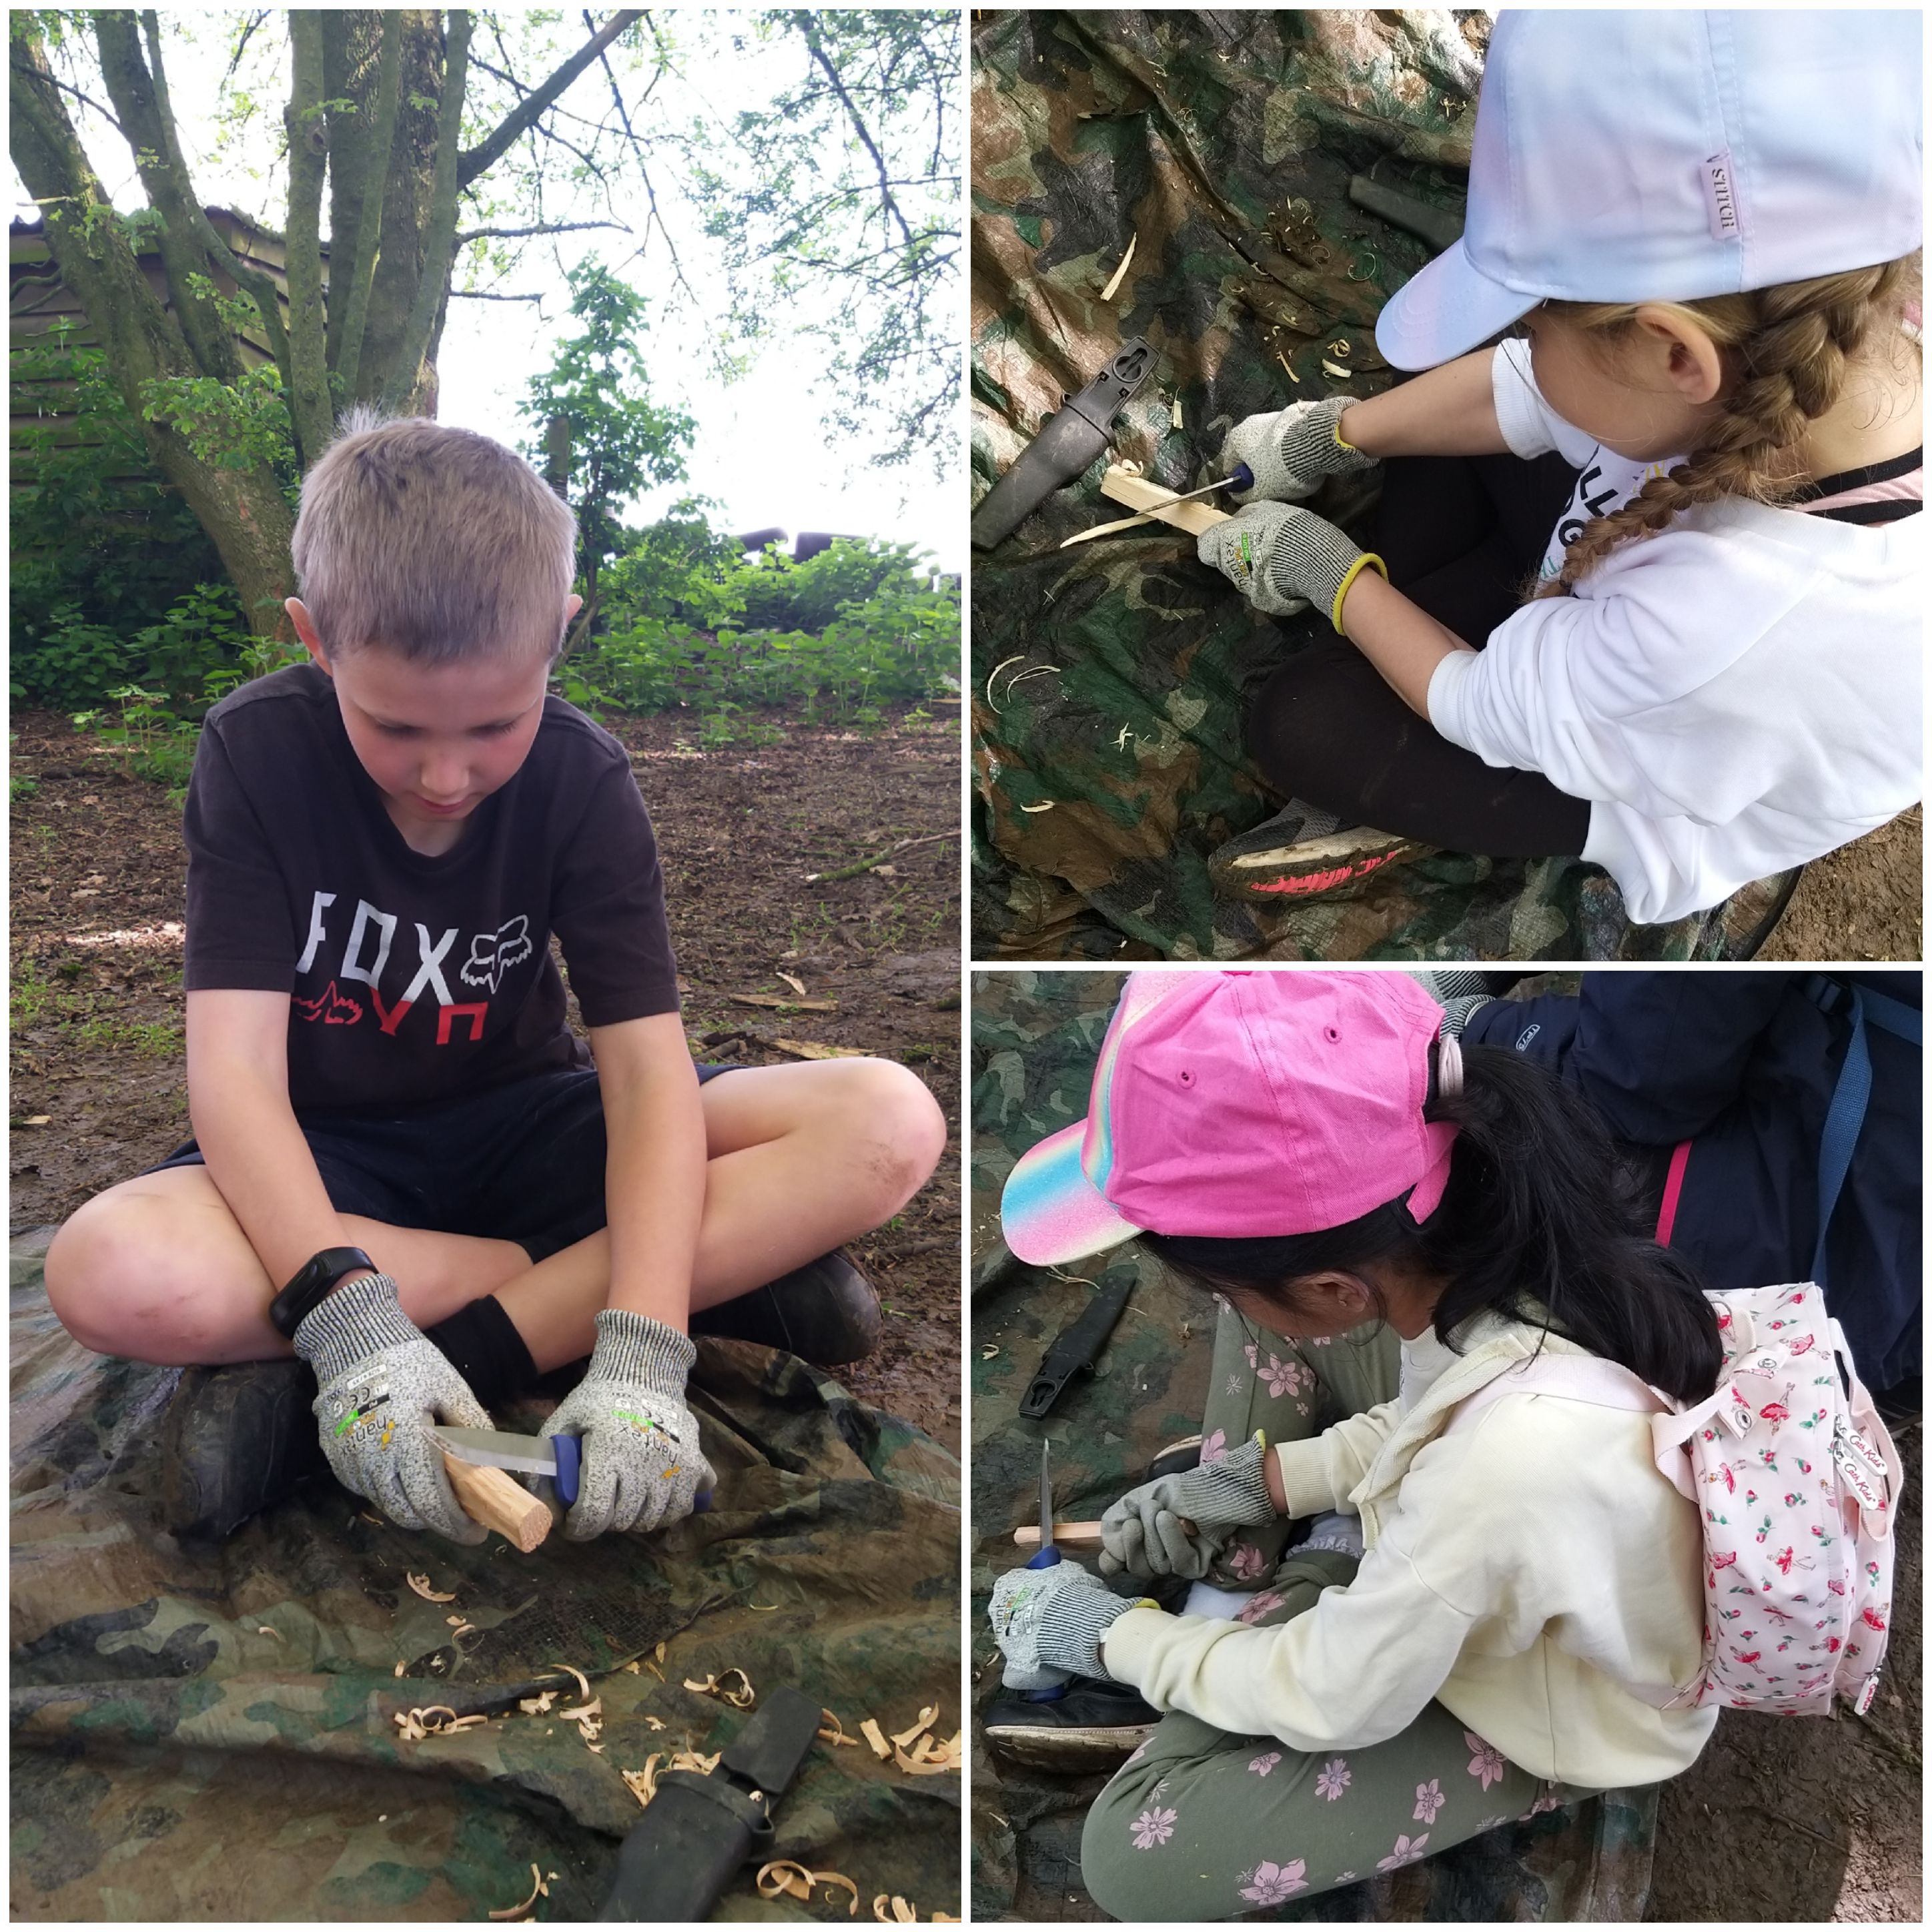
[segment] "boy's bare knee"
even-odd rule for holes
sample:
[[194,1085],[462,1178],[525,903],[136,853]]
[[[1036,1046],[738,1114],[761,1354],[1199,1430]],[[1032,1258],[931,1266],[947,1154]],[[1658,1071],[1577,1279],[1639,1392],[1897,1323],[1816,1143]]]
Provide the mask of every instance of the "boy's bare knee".
[[923,1082],[903,1066],[884,1059],[851,1062],[854,1090],[848,1098],[853,1118],[862,1138],[865,1166],[878,1185],[874,1206],[880,1221],[896,1213],[928,1180],[944,1150],[947,1131],[944,1112]]
[[84,1204],[58,1231],[46,1256],[45,1279],[50,1305],[73,1339],[96,1352],[170,1364],[218,1358],[220,1282],[212,1280],[209,1256],[194,1253],[177,1239],[166,1204],[111,1192]]

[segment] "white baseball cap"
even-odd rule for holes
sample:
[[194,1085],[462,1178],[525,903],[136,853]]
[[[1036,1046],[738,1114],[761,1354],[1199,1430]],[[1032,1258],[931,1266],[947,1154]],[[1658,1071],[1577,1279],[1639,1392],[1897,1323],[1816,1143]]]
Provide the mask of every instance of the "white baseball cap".
[[1922,15],[1919,10],[1707,10],[1661,8],[1641,10],[1507,10],[1496,20],[1478,107],[1464,236],[1393,296],[1376,325],[1377,346],[1398,368],[1424,369],[1471,350],[1546,298],[1612,302],[1682,300],[1756,289],[1896,260],[1919,248],[1922,231]]

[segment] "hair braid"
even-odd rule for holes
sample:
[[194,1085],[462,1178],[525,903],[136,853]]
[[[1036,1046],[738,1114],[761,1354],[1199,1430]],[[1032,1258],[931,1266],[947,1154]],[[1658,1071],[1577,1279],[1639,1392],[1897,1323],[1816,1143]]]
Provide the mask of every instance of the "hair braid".
[[[1567,548],[1560,572],[1535,588],[1536,597],[1567,592],[1627,539],[1658,533],[1688,508],[1732,496],[1769,504],[1780,500],[1806,480],[1787,455],[1813,422],[1838,401],[1850,370],[1880,323],[1898,309],[1910,262],[1898,261],[1731,296],[1661,305],[1690,316],[1726,353],[1738,376],[1719,412],[1686,461],[1667,474],[1652,478],[1626,506],[1588,525]],[[1628,328],[1636,305],[1550,302],[1546,306],[1559,318],[1592,332],[1617,333]]]

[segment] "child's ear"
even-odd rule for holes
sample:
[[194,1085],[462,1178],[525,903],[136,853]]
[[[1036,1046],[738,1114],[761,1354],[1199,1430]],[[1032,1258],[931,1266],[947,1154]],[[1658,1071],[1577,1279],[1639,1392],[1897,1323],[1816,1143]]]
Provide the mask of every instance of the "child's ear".
[[1725,374],[1721,350],[1711,337],[1700,328],[1660,306],[1640,304],[1633,320],[1649,339],[1653,349],[1664,356],[1666,379],[1683,402],[1695,408],[1714,400],[1724,386]]
[[332,670],[311,618],[304,605],[298,598],[290,597],[284,603],[298,636],[307,650],[312,661],[327,675],[332,676]]

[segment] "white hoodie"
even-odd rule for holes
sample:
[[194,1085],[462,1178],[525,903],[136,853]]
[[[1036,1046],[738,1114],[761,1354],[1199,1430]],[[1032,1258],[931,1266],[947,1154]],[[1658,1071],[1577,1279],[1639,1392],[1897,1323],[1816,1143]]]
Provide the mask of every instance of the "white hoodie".
[[1287,1623],[1266,1628],[1136,1608],[1112,1624],[1103,1643],[1107,1670],[1164,1709],[1179,1709],[1234,1733],[1268,1733],[1305,1752],[1363,1748],[1397,1735],[1434,1699],[1507,1758],[1537,1777],[1598,1789],[1666,1780],[1694,1761],[1716,1724],[1716,1708],[1661,1712],[1623,1686],[1690,1682],[1702,1658],[1702,1536],[1697,1512],[1655,1466],[1648,1417],[1548,1395],[1510,1394],[1449,1436],[1443,1433],[1456,1405],[1541,1346],[1555,1354],[1588,1352],[1526,1324],[1490,1318],[1469,1324],[1458,1336],[1468,1351],[1414,1396],[1412,1408],[1391,1402],[1276,1450],[1292,1515],[1357,1510],[1366,1550],[1355,1579]]
[[[1712,906],[1748,882],[1816,857],[1880,826],[1922,796],[1919,517],[1865,526],[1729,499],[1683,512],[1662,534],[1619,547],[1568,596],[1527,604],[1497,627],[1480,653],[1454,652],[1434,672],[1427,694],[1430,719],[1441,734],[1495,766],[1541,771],[1562,790],[1593,805],[1582,856],[1612,875],[1636,922],[1665,922]],[[1498,417],[1510,449],[1525,458],[1556,450],[1584,472],[1564,527],[1620,507],[1658,470],[1612,455],[1552,411],[1534,385],[1526,342],[1508,340],[1495,352],[1492,379]]]

